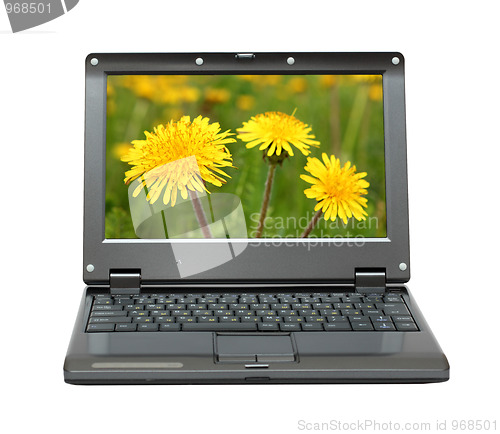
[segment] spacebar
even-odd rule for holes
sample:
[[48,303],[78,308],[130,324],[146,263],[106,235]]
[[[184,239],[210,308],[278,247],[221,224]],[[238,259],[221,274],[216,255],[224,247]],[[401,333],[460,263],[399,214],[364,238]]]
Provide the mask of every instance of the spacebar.
[[224,331],[251,331],[256,330],[257,326],[255,323],[182,323],[182,331]]

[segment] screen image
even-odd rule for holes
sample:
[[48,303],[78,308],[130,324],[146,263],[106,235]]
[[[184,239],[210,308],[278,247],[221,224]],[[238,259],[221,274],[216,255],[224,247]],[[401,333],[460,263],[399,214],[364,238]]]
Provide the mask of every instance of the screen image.
[[382,75],[107,75],[105,227],[105,239],[252,239],[382,238],[387,236],[386,213]]

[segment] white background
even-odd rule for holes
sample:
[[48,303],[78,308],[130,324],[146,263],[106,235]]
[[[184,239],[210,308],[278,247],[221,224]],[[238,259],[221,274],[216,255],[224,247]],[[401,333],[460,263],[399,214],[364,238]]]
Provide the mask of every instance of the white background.
[[[500,78],[498,14],[492,1],[372,1],[219,1],[83,0],[67,15],[35,29],[11,35],[6,13],[0,10],[0,83],[1,263],[1,395],[6,399],[0,408],[2,425],[10,432],[130,433],[135,432],[298,432],[298,421],[325,422],[336,419],[346,422],[369,419],[385,422],[434,422],[447,420],[450,432],[452,419],[496,419],[500,431],[498,404],[499,371],[498,236]],[[448,383],[420,385],[309,385],[76,387],[64,383],[62,365],[82,292],[83,133],[84,119],[84,59],[87,53],[102,51],[400,51],[405,55],[412,279],[409,286],[451,363],[451,379]]]

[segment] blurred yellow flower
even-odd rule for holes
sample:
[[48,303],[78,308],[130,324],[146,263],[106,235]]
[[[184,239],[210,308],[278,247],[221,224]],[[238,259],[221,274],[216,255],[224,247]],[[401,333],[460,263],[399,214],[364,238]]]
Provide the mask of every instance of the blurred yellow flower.
[[108,117],[109,116],[114,114],[116,110],[116,103],[115,99],[108,99],[107,101],[106,108]]
[[235,142],[234,138],[229,137],[233,134],[228,131],[222,132],[219,123],[215,122],[210,125],[209,118],[199,116],[191,121],[190,116],[184,116],[178,121],[171,121],[164,125],[159,125],[151,132],[145,131],[146,140],[134,140],[128,153],[120,159],[133,167],[125,173],[125,183],[128,184],[141,176],[140,184],[132,194],[135,198],[145,186],[147,190],[147,200],[153,205],[163,193],[163,204],[174,206],[179,192],[183,199],[187,199],[189,191],[209,192],[204,183],[208,182],[216,186],[222,186],[226,181],[222,176],[230,177],[221,168],[232,167],[232,157],[226,145]]
[[318,147],[321,142],[314,140],[315,136],[310,133],[312,129],[306,124],[297,119],[293,115],[289,115],[279,112],[267,112],[253,117],[247,122],[243,122],[243,126],[237,130],[238,133],[237,138],[245,142],[247,148],[252,148],[260,144],[259,150],[267,150],[267,156],[269,157],[273,155],[280,156],[283,150],[290,156],[294,155],[291,145],[298,149],[303,155],[308,155],[310,146]]
[[205,92],[205,101],[214,104],[222,103],[227,102],[230,98],[231,94],[230,93],[227,89],[213,88],[208,88]]
[[282,76],[280,75],[240,75],[239,77],[244,80],[248,81],[260,86],[273,86],[278,84],[281,80]]
[[188,76],[178,75],[127,75],[122,78],[121,84],[125,87],[129,89],[139,97],[166,104],[175,104],[183,102],[194,102],[199,99],[200,93],[197,88],[189,85],[188,80]]
[[113,154],[116,158],[120,159],[128,153],[131,148],[131,144],[129,143],[117,143],[113,148]]
[[247,111],[252,109],[255,105],[255,99],[256,98],[251,95],[246,95],[244,94],[237,97],[236,104],[237,108],[243,111]]
[[376,83],[378,84],[374,84],[370,85],[369,92],[369,98],[374,101],[382,101],[383,97],[383,92],[382,83]]
[[356,173],[356,166],[352,166],[349,161],[345,163],[343,167],[340,166],[340,160],[333,155],[329,158],[326,153],[322,153],[322,158],[323,162],[316,158],[308,157],[305,170],[313,176],[305,175],[300,175],[300,178],[313,185],[304,191],[307,198],[316,199],[317,203],[314,209],[316,211],[322,210],[323,214],[325,220],[331,219],[333,222],[339,216],[346,225],[348,218],[354,217],[358,220],[365,220],[367,213],[363,208],[367,208],[367,200],[363,195],[367,194],[367,190],[369,183],[363,179],[367,174],[366,172]]
[[320,85],[324,88],[328,88],[333,86],[337,81],[337,77],[334,75],[321,75],[320,78]]
[[346,75],[342,76],[342,79],[352,82],[359,83],[373,83],[382,82],[382,77],[381,75],[373,74],[359,74],[357,75]]
[[113,85],[112,84],[108,82],[107,85],[107,97],[113,96],[115,94],[115,90]]
[[294,93],[301,93],[307,90],[307,84],[306,80],[302,77],[294,77],[289,80],[288,84],[288,88]]

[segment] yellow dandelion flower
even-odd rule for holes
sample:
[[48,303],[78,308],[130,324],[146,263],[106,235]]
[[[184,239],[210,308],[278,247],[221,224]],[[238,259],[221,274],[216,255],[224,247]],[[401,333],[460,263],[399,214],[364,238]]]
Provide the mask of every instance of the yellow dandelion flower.
[[247,148],[252,148],[260,144],[259,150],[267,150],[267,156],[269,157],[273,155],[280,156],[284,150],[292,157],[294,154],[291,144],[306,156],[310,153],[309,148],[312,146],[318,147],[321,142],[314,140],[315,136],[310,133],[312,129],[306,124],[297,119],[293,115],[289,115],[279,112],[267,112],[253,117],[247,122],[243,122],[243,127],[237,129],[238,134],[237,138],[245,142]]
[[120,159],[124,156],[130,151],[131,145],[130,143],[117,143],[113,148],[113,153],[116,158]]
[[354,216],[358,220],[365,220],[367,214],[364,209],[367,205],[367,200],[363,195],[367,194],[368,182],[362,178],[366,177],[366,172],[356,173],[356,166],[352,166],[348,160],[341,168],[340,160],[333,155],[329,158],[325,152],[322,156],[323,163],[317,158],[308,158],[305,170],[313,176],[305,175],[300,175],[300,178],[313,185],[304,191],[307,198],[316,199],[318,202],[315,207],[315,212],[321,209],[325,220],[331,219],[333,221],[339,216],[346,225],[348,219]]
[[235,142],[234,138],[229,137],[233,134],[228,131],[222,132],[218,122],[209,123],[209,118],[199,116],[191,121],[190,116],[184,116],[178,121],[171,121],[164,125],[159,125],[151,132],[145,131],[146,140],[134,140],[128,153],[120,159],[133,167],[125,173],[125,184],[141,177],[140,183],[132,195],[136,197],[145,186],[147,190],[147,200],[153,205],[163,193],[163,204],[174,206],[179,192],[183,199],[187,199],[189,191],[209,192],[205,186],[207,182],[219,187],[227,181],[221,176],[231,177],[220,168],[232,167],[232,157],[226,145]]

